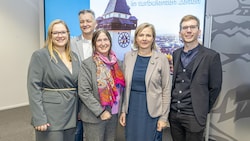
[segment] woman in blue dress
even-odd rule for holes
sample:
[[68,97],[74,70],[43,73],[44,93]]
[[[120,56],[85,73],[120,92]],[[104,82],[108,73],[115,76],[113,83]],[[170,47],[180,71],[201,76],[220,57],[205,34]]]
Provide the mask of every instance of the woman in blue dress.
[[136,28],[134,39],[134,46],[137,50],[126,53],[125,55],[123,67],[126,85],[124,98],[122,106],[122,112],[120,118],[120,124],[125,127],[125,133],[126,141],[148,141],[161,140],[162,130],[164,128],[167,126],[168,115],[169,111],[171,87],[170,74],[170,69],[167,57],[163,54],[156,51],[156,47],[155,40],[156,35],[155,30],[153,25],[148,23],[143,23]]

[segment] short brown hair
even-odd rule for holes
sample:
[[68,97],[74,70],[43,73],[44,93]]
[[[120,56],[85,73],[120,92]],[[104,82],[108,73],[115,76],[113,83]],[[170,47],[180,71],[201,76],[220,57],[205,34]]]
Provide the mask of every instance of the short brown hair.
[[192,15],[187,15],[183,17],[180,22],[179,27],[180,25],[180,31],[182,28],[182,23],[186,21],[193,20],[195,20],[197,22],[198,30],[200,27],[200,21],[196,16]]

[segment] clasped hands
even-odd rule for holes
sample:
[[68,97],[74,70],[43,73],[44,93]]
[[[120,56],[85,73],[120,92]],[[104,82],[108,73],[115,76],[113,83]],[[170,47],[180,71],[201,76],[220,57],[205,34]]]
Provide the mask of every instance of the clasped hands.
[[100,115],[101,120],[106,120],[111,119],[112,116],[110,112],[106,110]]

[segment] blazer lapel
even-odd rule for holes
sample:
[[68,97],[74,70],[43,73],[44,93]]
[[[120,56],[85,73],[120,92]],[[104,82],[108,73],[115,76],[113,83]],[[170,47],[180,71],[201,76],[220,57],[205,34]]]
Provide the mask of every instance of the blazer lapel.
[[133,73],[135,64],[137,57],[137,51],[134,51],[133,53],[132,51],[130,55],[132,55],[127,57],[125,61],[126,61],[125,63],[127,64],[126,68],[125,72],[126,70],[126,76],[124,77],[127,77],[128,81],[129,88],[131,86]]
[[76,43],[78,53],[81,55],[79,56],[81,60],[83,60],[82,56],[83,58],[83,40],[79,38]]
[[80,71],[80,64],[78,59],[76,55],[75,57],[72,53],[72,76],[73,80],[77,80],[79,69]]
[[[174,70],[178,70],[178,67],[180,63],[180,58],[182,49],[181,49],[177,50],[177,52],[173,55],[175,55],[174,58],[175,58],[174,61]],[[173,81],[174,83],[176,78],[177,72],[177,71],[174,71],[173,76]]]
[[148,63],[147,72],[146,70],[145,83],[147,88],[149,85],[150,79],[154,70],[156,65],[157,65],[157,61],[156,61],[159,57],[155,51],[154,52],[153,50],[152,55]]
[[204,51],[202,47],[200,46],[199,52],[198,53],[196,57],[195,56],[195,61],[193,67],[191,77],[192,80],[193,76],[193,75],[198,66],[201,62],[201,61],[204,56],[203,53],[204,55]]
[[70,73],[70,72],[66,66],[62,61],[61,59],[55,51],[54,52],[55,56],[57,60],[57,63],[53,58],[52,61],[55,65],[56,66],[59,68],[61,68],[59,69],[65,73]]

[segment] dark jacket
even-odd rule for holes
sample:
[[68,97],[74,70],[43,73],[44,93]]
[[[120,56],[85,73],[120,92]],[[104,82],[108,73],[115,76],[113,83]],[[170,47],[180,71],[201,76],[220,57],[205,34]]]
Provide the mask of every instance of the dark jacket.
[[[220,57],[220,55],[216,52],[201,45],[198,53],[195,59],[191,76],[191,82],[190,87],[192,104],[194,113],[197,120],[201,125],[205,125],[206,123],[207,115],[210,111],[218,96],[221,90],[222,80],[222,67]],[[183,48],[181,48],[176,50],[173,54],[173,56],[174,70],[177,70],[180,62],[181,53]],[[176,73],[176,71],[174,71],[173,76],[172,91],[175,87]]]

